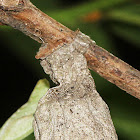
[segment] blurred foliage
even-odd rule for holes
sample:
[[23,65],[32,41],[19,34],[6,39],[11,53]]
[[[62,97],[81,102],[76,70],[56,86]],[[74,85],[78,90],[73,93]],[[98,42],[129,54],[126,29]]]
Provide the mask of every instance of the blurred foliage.
[[[140,2],[137,0],[80,0],[71,1],[65,0],[43,0],[39,1],[31,0],[37,7],[50,16],[73,30],[80,29],[84,33],[90,36],[96,43],[112,53],[130,63],[138,69],[140,68],[139,60],[140,59],[136,57],[139,56],[140,38]],[[91,72],[95,81],[97,89],[100,94],[106,102],[110,108],[111,113],[112,117],[115,127],[120,140],[136,140],[140,139],[140,110],[139,112],[140,105],[140,101],[129,95],[104,79],[94,72]],[[19,60],[23,63],[38,77],[46,77],[46,75],[43,71],[38,61],[34,57],[40,45],[28,37],[18,31],[6,26],[0,26],[0,40],[2,41],[8,38],[8,42],[5,42],[6,49],[11,51],[17,58]],[[31,135],[26,139],[30,139]]]

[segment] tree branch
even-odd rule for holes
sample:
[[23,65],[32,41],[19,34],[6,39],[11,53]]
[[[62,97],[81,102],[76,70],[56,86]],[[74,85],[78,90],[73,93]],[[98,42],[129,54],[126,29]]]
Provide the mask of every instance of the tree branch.
[[[21,31],[32,38],[40,43],[43,43],[43,47],[41,47],[39,52],[37,53],[36,58],[39,59],[45,57],[50,54],[63,45],[72,43],[76,37],[79,31],[74,32],[42,12],[38,9],[28,0],[0,0],[0,22],[7,25],[11,26]],[[120,88],[124,90],[128,93],[137,98],[140,99],[140,72],[121,60],[95,44],[89,39],[89,46],[82,46],[86,48],[84,55],[86,58],[88,63],[88,67],[93,70],[106,79],[111,82],[118,86]],[[84,44],[84,39],[83,42]]]
[[120,59],[116,57],[112,54],[108,52],[102,48],[96,45],[94,45],[89,48],[85,54],[88,64],[88,67],[98,73],[98,74],[106,79],[117,86],[131,95],[139,99],[140,99],[140,72]]

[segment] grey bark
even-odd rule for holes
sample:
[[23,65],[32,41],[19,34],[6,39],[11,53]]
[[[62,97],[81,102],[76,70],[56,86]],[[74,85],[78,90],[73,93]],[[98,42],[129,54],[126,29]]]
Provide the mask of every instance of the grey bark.
[[[115,129],[113,125],[108,107],[102,99],[99,94],[96,90],[95,86],[94,81],[87,66],[87,62],[83,54],[88,46],[89,48],[89,37],[81,33],[79,33],[73,42],[69,45],[65,44],[57,50],[52,53],[52,54],[41,59],[41,64],[45,72],[50,75],[53,81],[59,85],[56,87],[49,89],[46,94],[40,99],[34,118],[33,126],[34,128],[34,133],[37,140],[82,140],[80,139],[89,140],[118,140]],[[96,42],[92,42],[93,44]],[[48,47],[44,46],[42,47]]]

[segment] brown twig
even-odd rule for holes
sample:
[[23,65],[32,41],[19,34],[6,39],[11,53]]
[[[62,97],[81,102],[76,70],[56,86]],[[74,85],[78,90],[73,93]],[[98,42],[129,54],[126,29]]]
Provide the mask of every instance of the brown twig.
[[137,98],[140,99],[140,72],[134,68],[118,58],[113,55],[102,48],[96,45],[90,47],[85,54],[88,64],[88,67],[98,73],[98,74],[106,79],[112,83],[116,85],[123,90],[124,90],[128,93]]
[[[63,44],[67,44],[71,43],[74,39],[77,33],[78,32],[74,32],[42,12],[38,9],[28,0],[0,0],[0,22],[11,26],[23,32],[27,35],[29,36],[40,43],[47,44],[47,47],[41,47],[39,52],[36,56],[37,59],[44,57],[50,54],[55,50],[62,46]],[[89,68],[95,71],[100,75],[109,81],[113,83],[133,96],[139,99],[140,99],[140,72],[121,60],[108,52],[102,48],[97,46],[98,45],[93,45],[88,48],[87,49],[85,54],[84,54],[87,60]]]

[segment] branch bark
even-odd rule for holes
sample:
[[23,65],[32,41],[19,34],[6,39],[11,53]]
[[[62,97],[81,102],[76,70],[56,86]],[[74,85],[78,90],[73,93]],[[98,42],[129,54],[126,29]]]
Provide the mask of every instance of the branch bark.
[[[0,22],[7,25],[11,26],[21,31],[32,38],[40,43],[42,43],[42,46],[36,56],[37,59],[41,59],[44,58],[49,55],[53,52],[58,49],[65,44],[69,44],[73,42],[77,35],[79,31],[74,32],[42,12],[38,9],[28,0],[0,0]],[[137,98],[140,99],[140,72],[121,60],[108,52],[102,48],[98,46],[90,40],[88,46],[82,46],[86,48],[84,55],[86,58],[88,63],[88,67],[92,70],[96,71],[97,73],[120,88],[124,90],[128,93]],[[81,43],[84,43],[84,39],[83,42]]]

